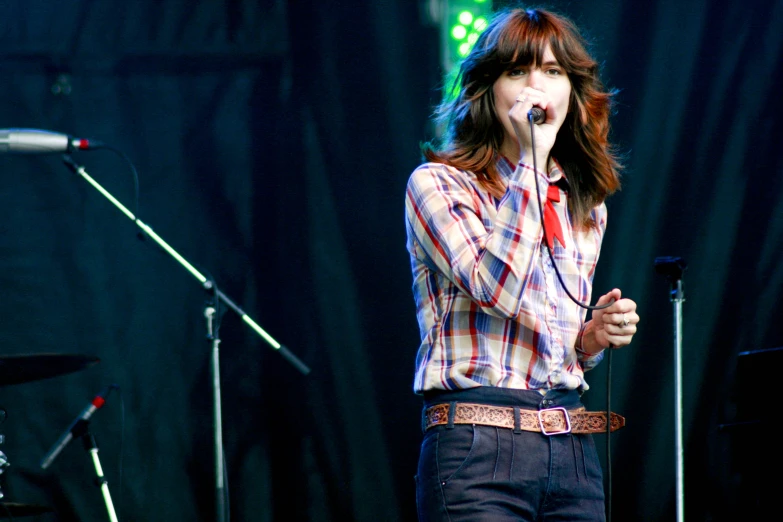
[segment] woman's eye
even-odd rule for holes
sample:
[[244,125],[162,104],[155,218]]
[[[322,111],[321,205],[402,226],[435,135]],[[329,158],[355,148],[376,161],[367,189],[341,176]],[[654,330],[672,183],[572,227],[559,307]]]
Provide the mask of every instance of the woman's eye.
[[555,68],[551,68],[547,70],[547,74],[552,75],[559,75],[563,72],[559,69]]
[[524,70],[520,69],[514,69],[509,72],[510,77],[511,76],[521,76],[527,73]]

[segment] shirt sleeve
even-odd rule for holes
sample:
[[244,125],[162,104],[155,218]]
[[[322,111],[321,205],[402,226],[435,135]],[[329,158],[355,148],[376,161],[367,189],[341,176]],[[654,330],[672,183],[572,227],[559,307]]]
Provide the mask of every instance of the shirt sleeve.
[[435,269],[473,299],[485,312],[501,318],[516,318],[521,314],[528,314],[522,305],[525,288],[529,282],[534,254],[540,247],[542,231],[535,187],[538,177],[531,168],[520,164],[509,179],[506,193],[500,202],[492,222],[484,224],[488,217],[473,177],[462,171],[445,165],[429,163],[416,168],[409,179],[406,192],[406,223],[409,239],[415,242],[416,255],[422,262]]

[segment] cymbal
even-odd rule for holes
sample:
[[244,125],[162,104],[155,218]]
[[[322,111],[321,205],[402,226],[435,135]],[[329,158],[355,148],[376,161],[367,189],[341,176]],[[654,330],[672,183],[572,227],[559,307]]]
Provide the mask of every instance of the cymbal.
[[93,356],[73,354],[61,354],[43,353],[39,354],[0,356],[0,386],[28,382],[52,377],[84,369],[99,362],[99,358]]
[[40,514],[53,511],[53,509],[47,506],[27,504],[4,502],[0,502],[0,519],[5,518],[14,518],[24,516]]

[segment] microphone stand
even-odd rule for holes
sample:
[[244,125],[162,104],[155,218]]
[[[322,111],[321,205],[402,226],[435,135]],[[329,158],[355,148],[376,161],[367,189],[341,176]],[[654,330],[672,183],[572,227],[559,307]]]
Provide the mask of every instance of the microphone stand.
[[218,522],[226,522],[226,500],[223,452],[221,400],[221,393],[219,359],[219,347],[220,339],[218,333],[218,329],[215,325],[216,304],[214,300],[216,286],[209,280],[205,286],[211,301],[205,306],[204,315],[207,321],[207,339],[211,341],[212,349],[211,367],[212,371],[213,403],[214,433],[214,451],[216,494],[216,513]]
[[[286,347],[277,341],[265,331],[243,310],[238,306],[227,296],[215,287],[213,283],[175,250],[147,225],[143,222],[88,174],[83,166],[77,164],[69,154],[63,154],[63,160],[65,165],[91,185],[140,228],[146,235],[154,240],[163,250],[169,254],[194,277],[200,282],[203,288],[209,292],[213,292],[216,297],[241,317],[242,321],[246,324],[274,349],[276,350],[298,370],[304,375],[309,374],[310,369]],[[217,521],[223,522],[225,515],[224,476],[224,468],[222,446],[222,427],[220,401],[218,348],[219,340],[215,336],[213,340],[212,364],[214,408],[215,446],[216,497]],[[212,311],[208,318],[211,322]]]
[[670,299],[673,304],[674,312],[674,341],[675,385],[675,446],[676,468],[676,521],[680,522],[684,521],[684,482],[682,410],[682,306],[685,299],[682,284],[682,275],[687,266],[684,260],[678,257],[657,257],[655,261],[655,267],[657,272],[667,277],[671,285],[670,294]]
[[84,447],[91,455],[96,472],[97,478],[97,483],[101,490],[107,510],[109,518],[111,522],[118,522],[118,520],[108,488],[108,483],[104,476],[98,456],[98,448],[94,436],[89,432],[88,427],[89,421],[81,424],[81,429],[85,432],[82,434]]
[[[74,173],[80,176],[96,189],[139,227],[148,236],[154,240],[158,245],[178,262],[207,289],[210,284],[207,278],[167,243],[151,228],[137,217],[119,201],[91,177],[87,173],[83,166],[78,165],[69,154],[63,154],[63,161]],[[310,369],[287,348],[272,337],[265,331],[243,310],[221,291],[216,290],[216,294],[220,300],[240,316],[243,321],[275,350],[276,350],[304,375],[309,374]]]

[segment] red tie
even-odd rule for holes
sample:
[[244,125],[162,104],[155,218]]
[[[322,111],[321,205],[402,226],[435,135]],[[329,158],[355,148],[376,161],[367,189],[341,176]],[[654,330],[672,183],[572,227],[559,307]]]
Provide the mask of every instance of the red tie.
[[547,193],[547,199],[544,211],[544,226],[546,235],[545,239],[550,251],[554,251],[554,238],[558,239],[563,247],[565,247],[565,242],[562,230],[553,202],[560,202],[560,194],[557,186],[550,183]]

